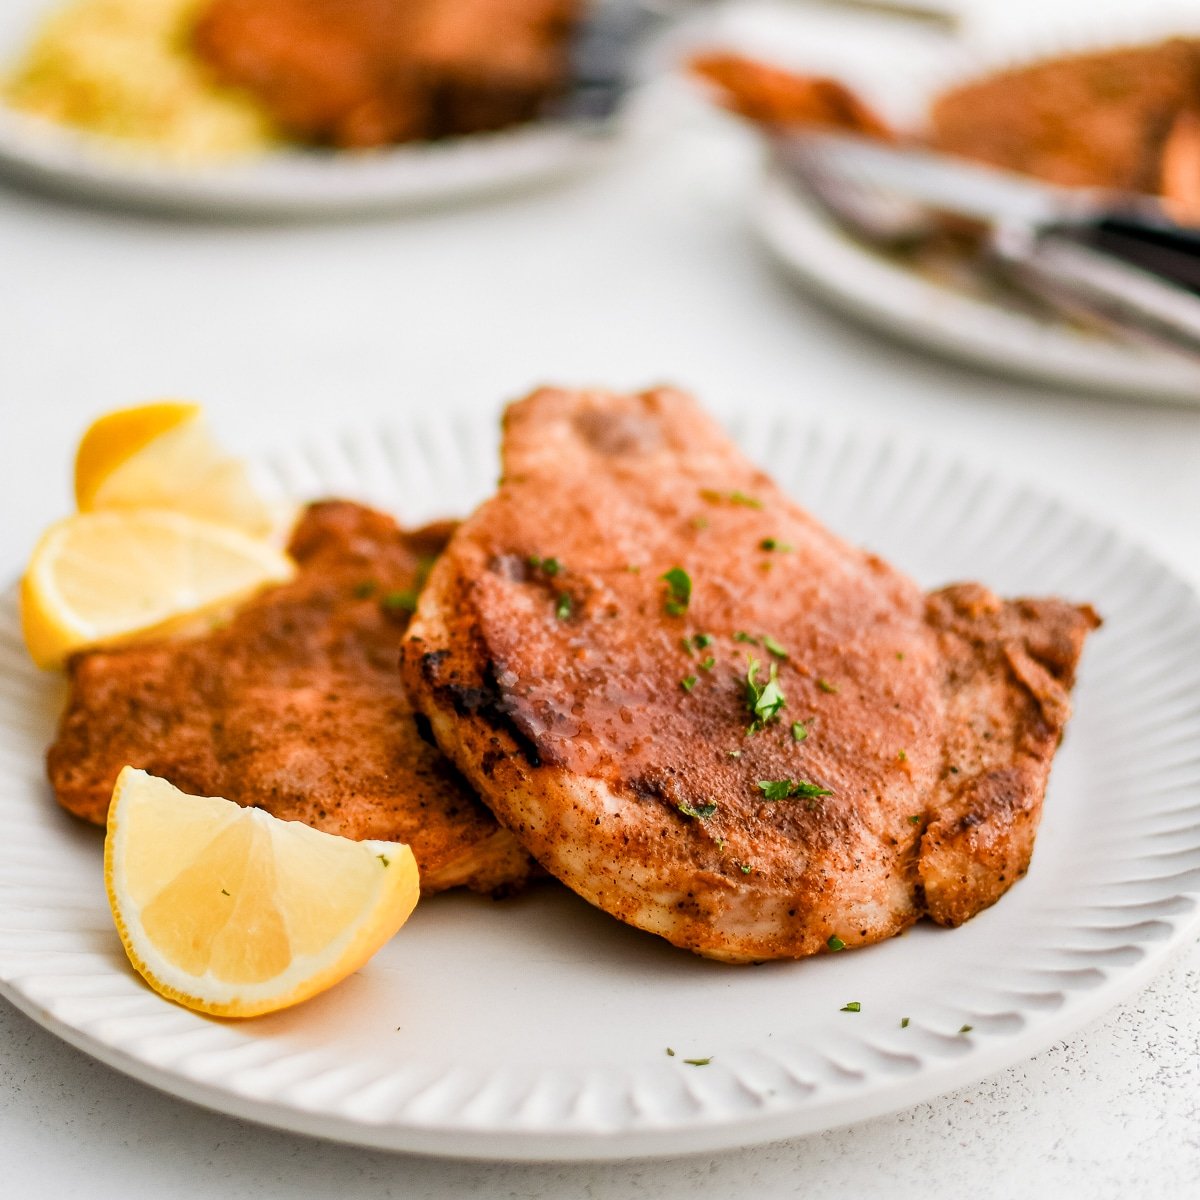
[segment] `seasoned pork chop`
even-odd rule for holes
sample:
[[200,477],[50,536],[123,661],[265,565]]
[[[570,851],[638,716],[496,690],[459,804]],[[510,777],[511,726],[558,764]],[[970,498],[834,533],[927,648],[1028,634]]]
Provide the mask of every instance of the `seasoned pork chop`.
[[1058,599],[1003,601],[978,584],[957,585],[929,595],[877,557],[847,545],[786,497],[686,396],[666,389],[633,396],[544,390],[511,407],[505,421],[504,476],[500,491],[459,528],[432,573],[405,643],[405,673],[411,696],[429,719],[439,744],[536,860],[587,900],[625,921],[704,955],[734,961],[796,957],[890,938],[923,915],[956,926],[996,900],[1028,867],[1052,756],[1064,729],[1076,663],[1096,614]]
[[419,732],[398,672],[399,647],[419,577],[446,541],[449,525],[405,533],[383,514],[346,502],[311,505],[294,533],[290,549],[300,566],[296,578],[247,602],[225,627],[195,638],[85,653],[70,663],[70,698],[48,757],[49,777],[63,807],[88,820],[103,823],[116,776],[129,763],[196,795],[218,795],[354,839],[391,839],[412,845],[425,893],[460,885],[488,891],[525,880],[530,863],[510,834],[499,828],[452,766]]

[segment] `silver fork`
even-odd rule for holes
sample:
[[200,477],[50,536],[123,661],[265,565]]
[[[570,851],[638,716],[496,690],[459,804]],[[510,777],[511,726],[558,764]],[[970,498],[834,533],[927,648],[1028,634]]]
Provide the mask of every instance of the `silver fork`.
[[1176,225],[1154,198],[1054,187],[1024,177],[909,147],[895,147],[839,135],[791,134],[774,139],[776,158],[793,181],[854,234],[883,249],[917,245],[941,227],[935,212],[954,212],[985,224],[980,264],[1062,314],[1087,317],[1116,332],[1200,359],[1200,232]]

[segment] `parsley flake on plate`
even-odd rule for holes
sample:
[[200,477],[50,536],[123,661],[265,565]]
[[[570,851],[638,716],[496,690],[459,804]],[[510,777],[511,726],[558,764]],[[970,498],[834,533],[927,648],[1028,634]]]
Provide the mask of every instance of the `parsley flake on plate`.
[[843,1006],[839,1011],[846,1012],[851,1012],[856,1013],[861,1011],[861,1003],[856,1001],[857,1002],[850,1002]]
[[685,1064],[699,1067],[709,1065],[713,1060],[712,1056],[701,1058],[691,1058],[682,1060]]

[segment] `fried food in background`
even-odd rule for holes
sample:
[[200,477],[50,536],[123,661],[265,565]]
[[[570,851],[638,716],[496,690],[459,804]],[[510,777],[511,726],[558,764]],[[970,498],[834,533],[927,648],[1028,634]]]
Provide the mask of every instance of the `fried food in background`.
[[198,637],[85,653],[70,663],[70,695],[47,766],[59,803],[83,819],[103,824],[116,778],[126,764],[143,769],[192,794],[221,796],[341,836],[408,843],[417,859],[426,893],[461,885],[485,892],[521,883],[529,872],[528,860],[509,833],[500,829],[447,760],[421,735],[398,673],[399,647],[420,578],[449,535],[447,525],[404,533],[384,514],[345,501],[311,505],[293,534],[290,549],[300,568],[295,579],[244,604],[227,626]]
[[188,50],[189,32],[195,13],[205,0],[78,0],[46,19],[27,54],[3,84],[3,98],[10,106],[61,124],[76,127],[105,137],[130,150],[183,161],[219,160],[258,152],[271,145],[275,133],[270,119],[249,96],[215,85],[208,72]]
[[1152,193],[1161,191],[1164,146],[1178,117],[1200,107],[1200,41],[1177,38],[1154,45],[1092,52],[1018,67],[955,88],[938,97],[931,106],[929,140],[933,147],[1068,186],[1097,186]]
[[710,53],[696,56],[690,63],[692,71],[717,88],[726,106],[756,123],[772,127],[804,126],[858,133],[887,140],[893,137],[889,126],[844,85],[834,79],[800,75],[734,54]]
[[297,140],[347,147],[366,147],[502,128],[535,118],[550,97],[562,87],[567,69],[566,40],[579,7],[577,0],[211,0],[200,10],[194,33],[194,47],[219,80],[251,93],[284,131]]
[[[1068,186],[1106,187],[1162,195],[1175,203],[1178,217],[1200,219],[1200,39],[1174,38],[1157,44],[1095,51],[1015,67],[950,89],[932,101],[927,129],[911,131],[912,138],[940,150]],[[797,74],[735,56],[711,54],[692,60],[692,71],[717,88],[722,104],[758,123],[775,128],[800,127],[834,128],[875,137],[889,137],[888,126],[836,81]]]

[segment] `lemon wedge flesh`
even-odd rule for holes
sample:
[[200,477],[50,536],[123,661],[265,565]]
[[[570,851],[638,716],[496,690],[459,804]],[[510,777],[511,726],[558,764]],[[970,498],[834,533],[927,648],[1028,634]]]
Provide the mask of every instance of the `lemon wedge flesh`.
[[118,777],[109,811],[105,849],[105,881],[116,926],[131,963],[157,992],[189,1008],[224,1017],[250,1017],[294,1005],[336,984],[362,966],[407,920],[419,897],[418,870],[410,848],[398,843],[348,840],[218,798],[187,796],[164,780],[127,766]]
[[40,667],[57,667],[74,651],[145,634],[170,631],[175,623],[221,612],[270,583],[286,581],[294,574],[294,563],[278,549],[233,528],[170,511],[151,509],[115,509],[74,515],[50,527],[36,547],[21,585],[22,626],[27,648]]
[[195,403],[165,401],[113,411],[97,419],[85,433],[78,448],[75,465],[76,505],[81,512],[112,508],[152,507],[170,509],[219,523],[235,526],[254,536],[267,536],[277,524],[277,513],[256,493],[243,462],[222,450],[211,435],[202,409]]

